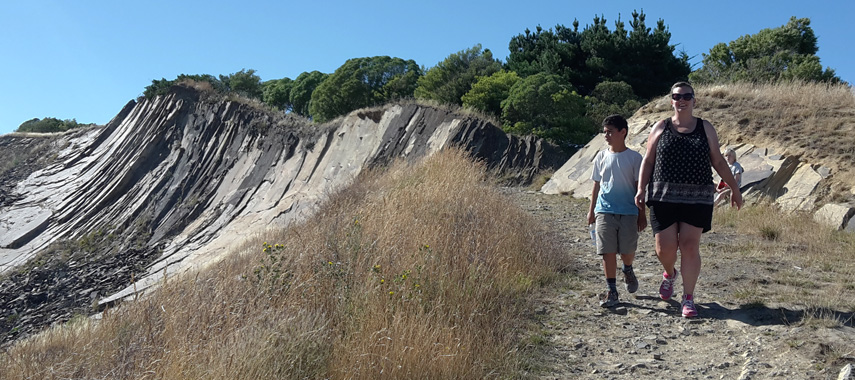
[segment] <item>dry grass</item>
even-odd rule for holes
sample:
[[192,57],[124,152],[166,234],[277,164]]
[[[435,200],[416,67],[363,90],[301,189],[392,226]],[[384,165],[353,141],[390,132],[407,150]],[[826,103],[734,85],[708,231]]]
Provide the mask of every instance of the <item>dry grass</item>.
[[485,170],[459,151],[445,151],[414,167],[399,163],[388,169],[362,175],[355,184],[334,195],[311,220],[289,229],[271,232],[246,247],[242,253],[190,278],[172,279],[146,298],[106,312],[97,324],[82,318],[12,347],[0,360],[0,371],[5,379],[109,378],[114,379],[171,379],[436,378],[516,378],[525,370],[524,335],[531,293],[557,276],[553,268],[567,267],[557,249],[541,242],[542,231],[536,221],[494,191],[485,179]]
[[772,279],[776,285],[773,292],[765,292],[755,287],[745,287],[734,296],[745,302],[775,302],[793,305],[804,309],[806,322],[815,325],[817,321],[836,324],[853,322],[840,320],[847,313],[855,312],[855,286],[852,281],[855,276],[855,263],[852,259],[852,254],[855,250],[855,235],[835,230],[813,221],[810,216],[784,212],[769,204],[758,204],[736,211],[729,208],[718,208],[714,215],[714,223],[723,233],[732,233],[744,237],[729,248],[744,258],[762,261],[773,268]]

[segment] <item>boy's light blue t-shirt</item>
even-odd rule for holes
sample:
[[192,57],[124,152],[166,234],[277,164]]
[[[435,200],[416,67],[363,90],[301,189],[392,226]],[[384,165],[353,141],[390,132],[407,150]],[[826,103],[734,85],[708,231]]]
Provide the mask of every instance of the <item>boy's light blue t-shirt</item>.
[[607,149],[598,153],[593,160],[592,180],[600,183],[600,189],[595,207],[595,213],[603,213],[625,215],[638,215],[638,209],[634,202],[636,191],[636,184],[638,180],[642,156],[630,148],[616,154]]

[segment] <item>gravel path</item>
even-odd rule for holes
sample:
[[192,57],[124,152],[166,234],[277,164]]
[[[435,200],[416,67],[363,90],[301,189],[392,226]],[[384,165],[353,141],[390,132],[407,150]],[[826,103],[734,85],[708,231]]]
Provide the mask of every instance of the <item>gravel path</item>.
[[639,291],[631,295],[624,290],[619,276],[620,305],[611,309],[600,308],[598,301],[605,288],[599,257],[595,255],[586,226],[587,201],[564,196],[549,195],[518,188],[503,188],[504,192],[521,207],[555,229],[574,265],[563,283],[544,294],[538,313],[547,342],[543,351],[546,357],[538,371],[541,379],[836,379],[844,366],[855,361],[855,330],[850,312],[848,321],[831,328],[802,323],[805,314],[794,306],[765,304],[743,307],[733,296],[735,291],[756,286],[775,286],[773,281],[765,281],[767,274],[780,269],[780,263],[746,258],[727,249],[748,238],[714,231],[703,235],[701,250],[704,262],[696,294],[699,318],[685,319],[680,316],[679,302],[682,286],[678,279],[675,297],[668,301],[659,300],[658,291],[662,269],[655,255],[651,230],[642,233],[634,266],[640,283]]

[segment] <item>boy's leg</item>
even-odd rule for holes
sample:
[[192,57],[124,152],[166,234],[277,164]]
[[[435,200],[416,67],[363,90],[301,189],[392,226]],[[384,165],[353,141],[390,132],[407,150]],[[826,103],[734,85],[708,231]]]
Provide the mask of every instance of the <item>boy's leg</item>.
[[616,274],[617,264],[616,253],[607,253],[602,255],[603,267],[607,285],[608,286],[608,290],[600,302],[600,307],[611,307],[617,305],[619,301],[618,298],[618,293],[616,287]]
[[623,266],[623,275],[626,290],[630,293],[635,293],[638,288],[638,281],[633,268],[633,264],[637,247],[638,237],[637,215],[619,215],[620,225],[618,235],[618,248]]
[[630,293],[635,293],[639,286],[638,280],[634,272],[634,269],[632,265],[635,254],[634,252],[630,254],[622,254],[621,258],[623,262],[623,269],[622,271],[626,290]]
[[616,256],[619,246],[619,233],[616,215],[599,213],[596,217],[597,243],[597,253],[602,256],[604,274],[606,278],[615,278],[617,269]]
[[622,263],[623,263],[624,267],[631,266],[633,265],[634,260],[635,256],[635,252],[631,252],[633,253],[626,254],[622,254],[620,255]]
[[617,264],[616,253],[607,253],[602,255],[603,266],[604,274],[606,279],[612,278],[612,279],[616,278]]
[[606,307],[610,307],[618,304],[618,294],[616,288],[616,280],[617,262],[616,255],[617,249],[618,231],[614,224],[614,215],[601,213],[596,215],[597,243],[597,253],[602,256],[603,267],[603,271],[609,290],[601,301],[599,306]]

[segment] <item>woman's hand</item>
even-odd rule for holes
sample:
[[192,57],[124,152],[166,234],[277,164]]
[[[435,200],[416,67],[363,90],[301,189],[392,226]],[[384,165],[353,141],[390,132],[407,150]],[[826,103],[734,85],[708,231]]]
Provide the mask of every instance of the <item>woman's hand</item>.
[[642,188],[643,189],[638,189],[637,193],[635,196],[635,202],[636,206],[640,209],[643,209],[645,206],[646,190]]
[[736,207],[739,211],[743,205],[743,199],[740,191],[736,190],[737,191],[731,191],[731,207]]

